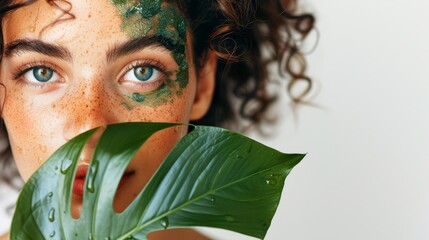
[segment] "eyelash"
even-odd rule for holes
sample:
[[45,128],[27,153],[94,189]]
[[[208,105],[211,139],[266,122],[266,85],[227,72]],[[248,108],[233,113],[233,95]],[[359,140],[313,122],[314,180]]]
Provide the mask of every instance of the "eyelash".
[[158,61],[149,59],[145,60],[137,60],[132,63],[126,67],[121,75],[121,78],[123,78],[127,72],[135,68],[142,67],[150,67],[154,68],[159,71],[163,76],[170,77],[171,75],[171,73],[166,70],[166,66]]
[[33,70],[34,68],[41,67],[45,67],[51,69],[56,72],[58,73],[57,68],[57,67],[47,62],[43,61],[36,61],[29,63],[22,66],[12,73],[12,77],[14,80],[18,80],[20,78],[29,71]]

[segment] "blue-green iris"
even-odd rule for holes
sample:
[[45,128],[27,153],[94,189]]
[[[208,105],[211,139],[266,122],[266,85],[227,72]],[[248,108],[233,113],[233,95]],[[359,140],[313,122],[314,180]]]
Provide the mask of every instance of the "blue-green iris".
[[153,73],[154,69],[150,67],[138,67],[134,68],[134,73],[137,79],[141,81],[148,81],[153,75]]
[[42,82],[48,82],[52,77],[54,73],[55,72],[51,69],[46,67],[35,67],[33,70],[33,75],[37,81]]

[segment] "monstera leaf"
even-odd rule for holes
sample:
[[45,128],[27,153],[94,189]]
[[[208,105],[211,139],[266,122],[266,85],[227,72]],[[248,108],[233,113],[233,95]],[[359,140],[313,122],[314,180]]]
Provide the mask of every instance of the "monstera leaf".
[[166,123],[121,123],[107,126],[97,144],[86,178],[82,211],[79,219],[73,219],[70,211],[72,187],[80,153],[88,140],[97,129],[90,130],[76,137],[57,150],[50,158],[27,182],[20,195],[11,228],[11,239],[146,239],[146,235],[150,232],[167,228],[202,226],[226,229],[259,238],[264,238],[279,202],[285,178],[291,170],[304,156],[300,154],[284,154],[243,136],[221,128],[194,126],[192,131],[180,140],[145,187],[127,209],[121,213],[116,213],[112,207],[115,192],[124,171],[138,149],[150,136],[158,131],[178,125]]

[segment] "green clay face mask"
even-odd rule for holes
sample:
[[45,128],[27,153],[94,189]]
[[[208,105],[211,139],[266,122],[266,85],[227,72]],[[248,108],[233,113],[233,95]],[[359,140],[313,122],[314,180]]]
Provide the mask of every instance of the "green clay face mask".
[[140,93],[136,92],[126,97],[136,104],[143,104],[151,106],[159,106],[173,101],[173,95],[180,95],[183,89],[188,85],[189,77],[189,68],[186,57],[186,23],[185,19],[175,7],[170,4],[165,3],[161,0],[111,0],[117,8],[123,19],[121,29],[132,39],[149,36],[159,39],[160,43],[170,50],[173,58],[178,66],[178,70],[174,73],[175,79],[167,79],[157,90],[147,93]]

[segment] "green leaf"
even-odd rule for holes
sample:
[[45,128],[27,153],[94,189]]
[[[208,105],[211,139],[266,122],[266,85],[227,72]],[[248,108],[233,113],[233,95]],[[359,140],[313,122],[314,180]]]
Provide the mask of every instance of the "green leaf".
[[140,146],[152,135],[158,131],[178,125],[166,123],[121,123],[107,126],[97,145],[88,171],[82,211],[79,219],[72,218],[70,210],[73,181],[81,151],[96,129],[84,133],[71,140],[54,153],[50,158],[30,179],[24,187],[19,197],[11,229],[11,239],[146,239],[146,235],[150,232],[167,228],[203,226],[227,229],[258,238],[264,238],[278,205],[286,176],[291,170],[305,156],[301,154],[284,154],[241,135],[221,128],[196,126],[193,130],[179,141],[149,182],[127,209],[121,213],[116,213],[112,207],[115,192],[123,173]]

